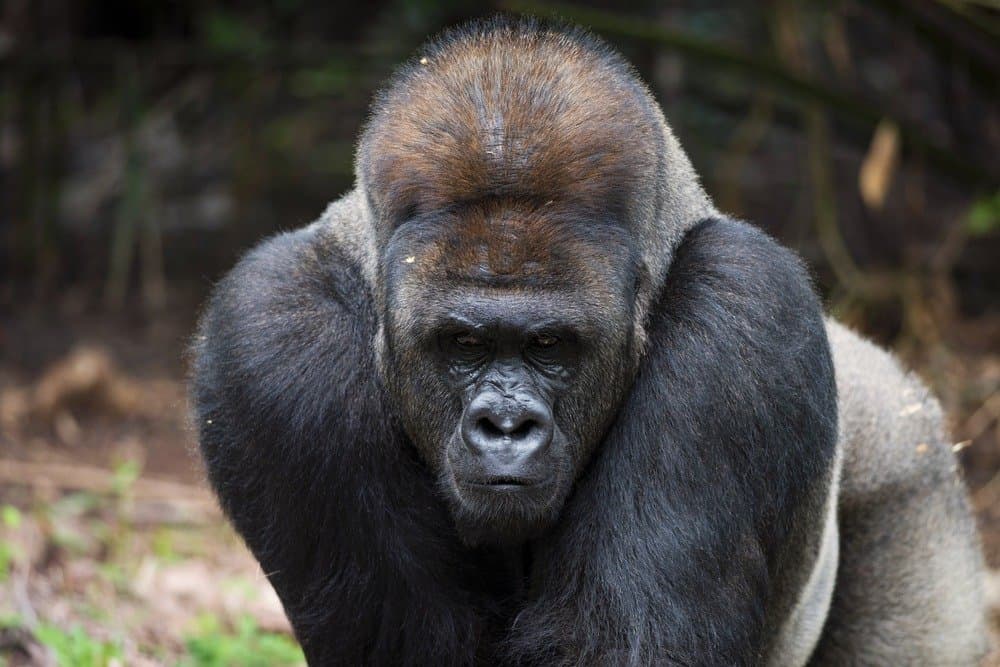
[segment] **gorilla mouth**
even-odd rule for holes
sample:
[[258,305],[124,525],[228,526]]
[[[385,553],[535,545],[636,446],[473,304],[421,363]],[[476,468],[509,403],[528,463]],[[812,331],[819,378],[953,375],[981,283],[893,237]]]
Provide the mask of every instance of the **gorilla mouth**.
[[470,485],[493,488],[498,490],[513,489],[517,489],[525,487],[534,486],[538,481],[522,477],[510,476],[493,476],[480,480],[475,480],[468,482]]

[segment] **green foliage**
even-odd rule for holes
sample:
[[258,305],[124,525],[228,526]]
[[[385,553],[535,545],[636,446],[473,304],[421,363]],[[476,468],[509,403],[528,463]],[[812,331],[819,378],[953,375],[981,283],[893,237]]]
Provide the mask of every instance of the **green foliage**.
[[162,561],[167,562],[176,562],[180,560],[180,556],[177,551],[174,540],[174,533],[170,530],[165,528],[161,528],[155,531],[151,543],[151,548],[156,557]]
[[127,460],[120,463],[115,467],[113,475],[113,491],[120,496],[129,492],[141,473],[141,467],[138,462],[131,460]]
[[17,629],[24,626],[24,620],[21,615],[14,613],[4,613],[0,615],[0,630],[13,629]]
[[47,506],[47,511],[54,520],[63,519],[78,519],[99,510],[104,501],[99,494],[82,491],[66,494]]
[[5,505],[0,510],[0,522],[2,522],[3,526],[10,529],[17,529],[21,524],[22,516],[18,508],[10,505]]
[[54,545],[76,556],[88,554],[93,546],[96,533],[85,531],[81,519],[95,511],[100,506],[100,498],[95,494],[85,493],[68,494],[52,504],[47,510],[52,522],[49,529],[51,531],[49,538]]
[[6,582],[9,577],[10,571],[10,567],[15,555],[13,546],[4,541],[0,541],[0,583]]
[[347,64],[338,60],[332,60],[322,67],[304,69],[293,74],[290,81],[291,91],[297,96],[303,98],[313,98],[333,95],[347,92],[353,84]]
[[121,563],[113,561],[99,563],[97,568],[98,572],[120,592],[125,593],[129,591],[134,573],[127,570]]
[[1000,190],[994,195],[982,198],[974,203],[968,211],[965,222],[968,232],[974,236],[985,235],[1000,230]]
[[259,56],[267,52],[271,46],[267,37],[248,21],[235,15],[219,11],[212,11],[201,17],[200,26],[204,41],[206,45],[221,52],[235,54],[255,55]]
[[[17,554],[17,547],[5,540],[0,540],[0,584],[8,579],[11,565]],[[0,525],[9,530],[16,530],[21,524],[22,520],[22,516],[20,512],[16,507],[9,505],[4,505],[0,510]]]
[[122,655],[121,648],[116,643],[101,641],[90,636],[79,627],[66,631],[51,625],[43,624],[35,629],[35,634],[39,642],[51,649],[55,656],[57,664],[61,667],[106,667],[113,660],[121,661]]
[[302,651],[293,640],[283,635],[260,631],[251,617],[243,617],[239,622],[235,633],[226,632],[218,618],[212,615],[204,615],[198,618],[196,631],[187,637],[186,644],[189,655],[178,667],[265,667],[281,665],[304,665],[305,661]]

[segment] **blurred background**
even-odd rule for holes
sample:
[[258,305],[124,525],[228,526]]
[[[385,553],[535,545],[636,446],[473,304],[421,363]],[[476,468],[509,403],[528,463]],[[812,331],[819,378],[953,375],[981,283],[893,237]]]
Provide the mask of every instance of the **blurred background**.
[[[275,598],[208,495],[185,418],[184,349],[203,299],[214,282],[260,237],[309,222],[353,184],[352,152],[374,90],[427,36],[465,19],[502,10],[561,16],[588,26],[624,53],[647,81],[720,208],[757,224],[805,256],[831,312],[897,353],[936,390],[948,413],[991,567],[1000,567],[1000,6],[995,0],[891,0],[739,3],[719,2],[460,3],[444,0],[333,3],[310,0],[130,2],[122,0],[0,0],[0,664],[111,665],[115,664],[268,665],[301,661]],[[987,587],[995,605],[1000,597],[1000,579],[993,573]]]

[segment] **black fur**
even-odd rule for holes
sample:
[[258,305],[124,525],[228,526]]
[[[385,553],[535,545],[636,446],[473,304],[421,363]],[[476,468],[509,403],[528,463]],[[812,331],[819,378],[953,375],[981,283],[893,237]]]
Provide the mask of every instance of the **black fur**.
[[648,319],[648,349],[628,398],[550,532],[521,549],[463,548],[430,473],[405,435],[375,371],[376,310],[361,272],[318,226],[276,237],[256,248],[217,288],[202,320],[194,352],[193,401],[203,455],[222,506],[263,566],[280,597],[311,664],[675,664],[692,665],[755,664],[765,647],[768,612],[781,602],[774,573],[794,546],[794,519],[835,454],[836,389],[820,306],[797,257],[751,226],[729,220],[707,220],[688,232]]

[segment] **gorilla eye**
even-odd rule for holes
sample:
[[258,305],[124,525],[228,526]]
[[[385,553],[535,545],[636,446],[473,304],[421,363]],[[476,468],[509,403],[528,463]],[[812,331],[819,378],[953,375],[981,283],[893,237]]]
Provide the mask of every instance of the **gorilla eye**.
[[534,337],[533,344],[539,348],[549,348],[553,347],[560,342],[559,338],[555,336],[547,334],[540,334]]
[[479,337],[469,333],[462,333],[456,335],[453,340],[459,347],[469,349],[478,349],[485,346],[485,341]]

